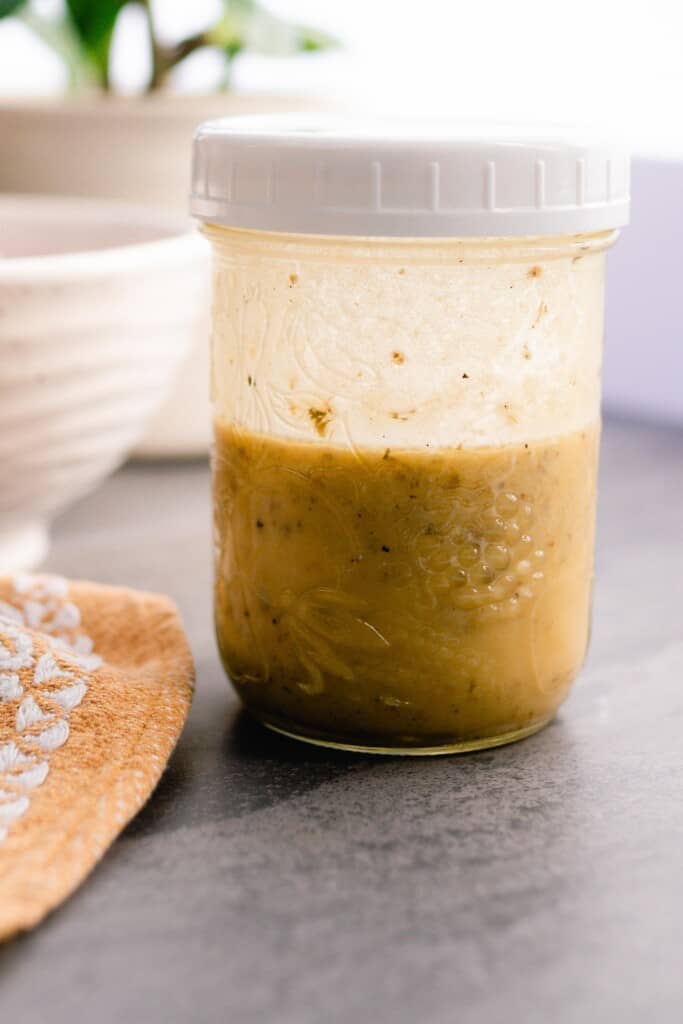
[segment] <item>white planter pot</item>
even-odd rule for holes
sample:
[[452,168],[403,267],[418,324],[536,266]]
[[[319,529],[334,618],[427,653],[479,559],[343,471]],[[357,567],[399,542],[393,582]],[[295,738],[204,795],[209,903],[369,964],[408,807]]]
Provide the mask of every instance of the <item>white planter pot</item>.
[[[312,108],[317,104],[308,97],[278,96],[232,93],[203,96],[156,95],[138,98],[97,97],[70,100],[0,101],[0,192],[104,197],[165,206],[175,213],[187,216],[192,135],[200,121],[221,116]],[[205,456],[210,438],[208,391],[208,301],[203,321],[194,325],[194,334],[188,355],[169,388],[169,395],[136,451],[147,457]]]
[[230,115],[307,108],[311,101],[294,97],[277,97],[229,93],[204,96],[156,95],[132,98],[110,97],[0,101],[0,192],[74,195],[127,200],[171,207],[175,212],[187,214],[193,129],[203,120]]
[[196,330],[199,314],[208,302],[205,250],[198,236],[185,232],[183,219],[171,214],[110,202],[30,197],[0,197],[0,426],[0,574],[33,567],[46,552],[49,523],[58,512],[92,489],[127,457],[160,404]]

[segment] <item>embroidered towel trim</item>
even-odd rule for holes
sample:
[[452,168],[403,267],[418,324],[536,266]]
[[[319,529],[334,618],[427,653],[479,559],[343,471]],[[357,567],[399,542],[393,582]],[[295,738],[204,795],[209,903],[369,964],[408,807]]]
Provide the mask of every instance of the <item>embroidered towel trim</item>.
[[177,740],[189,710],[193,681],[192,657],[176,609],[168,598],[55,577],[0,578],[0,941],[35,925],[79,885],[154,789]]

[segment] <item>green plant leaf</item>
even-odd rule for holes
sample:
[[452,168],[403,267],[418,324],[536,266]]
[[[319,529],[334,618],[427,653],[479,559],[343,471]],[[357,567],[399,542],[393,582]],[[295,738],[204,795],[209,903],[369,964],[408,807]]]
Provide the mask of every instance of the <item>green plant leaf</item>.
[[98,85],[99,77],[82,46],[79,38],[71,21],[65,16],[50,19],[42,17],[33,11],[27,4],[18,14],[21,21],[63,61],[69,77],[69,89],[73,92],[83,91]]
[[339,45],[338,41],[330,35],[322,32],[314,28],[308,28],[304,26],[300,26],[300,49],[304,52],[314,52],[333,48]]
[[227,52],[230,57],[243,49],[244,45],[246,21],[240,14],[226,12],[224,16],[212,27],[206,33],[206,39],[207,45],[215,46]]
[[290,56],[298,53],[317,51],[337,46],[338,42],[334,37],[315,28],[286,20],[275,15],[255,0],[224,0],[224,15],[206,34],[207,43],[221,48],[231,57],[242,50],[246,50],[270,56]]
[[26,0],[0,0],[0,19],[14,14],[19,8],[23,6]]
[[102,85],[107,86],[109,78],[109,51],[116,21],[121,10],[129,0],[66,0],[66,5],[70,19],[83,47],[96,71]]

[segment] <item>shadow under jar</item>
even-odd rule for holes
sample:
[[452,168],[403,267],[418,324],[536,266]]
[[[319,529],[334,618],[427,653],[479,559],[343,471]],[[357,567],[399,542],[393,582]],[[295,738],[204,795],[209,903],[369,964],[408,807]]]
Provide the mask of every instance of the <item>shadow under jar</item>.
[[300,739],[349,749],[386,753],[439,753],[487,747],[524,737],[547,723],[567,694],[586,653],[589,632],[599,432],[605,252],[628,217],[628,161],[616,150],[555,139],[540,141],[512,128],[497,138],[464,134],[452,126],[426,131],[403,125],[356,125],[297,117],[230,120],[203,125],[195,141],[193,208],[213,246],[212,392],[214,415],[215,612],[219,647],[226,670],[245,705],[266,725]]

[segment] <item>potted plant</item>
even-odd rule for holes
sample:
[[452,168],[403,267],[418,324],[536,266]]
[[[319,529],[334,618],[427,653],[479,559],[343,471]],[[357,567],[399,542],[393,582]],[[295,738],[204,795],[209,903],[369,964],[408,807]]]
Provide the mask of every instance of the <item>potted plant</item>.
[[[195,125],[208,118],[231,114],[294,109],[311,106],[310,97],[231,92],[232,69],[246,51],[280,56],[315,52],[335,44],[331,37],[313,28],[279,19],[255,0],[223,0],[221,14],[214,23],[198,33],[168,44],[157,28],[165,0],[65,0],[63,11],[50,18],[40,14],[29,0],[0,0],[0,17],[18,17],[60,56],[67,71],[68,95],[63,97],[0,102],[0,132],[6,156],[0,163],[0,191],[86,195],[166,204],[185,209],[188,189],[190,141]],[[134,97],[117,95],[112,76],[112,43],[119,18],[133,5],[145,12],[150,56],[148,80],[143,94]],[[179,65],[197,52],[209,49],[220,58],[217,87],[210,95],[183,95],[168,88]]]
[[[68,92],[66,96],[0,101],[0,136],[4,153],[0,163],[0,192],[107,197],[187,210],[192,133],[199,122],[218,116],[311,108],[311,97],[238,92],[231,89],[233,69],[244,53],[251,52],[281,56],[315,52],[336,44],[332,38],[316,29],[276,17],[257,0],[223,0],[216,21],[195,34],[169,43],[157,28],[166,0],[65,0],[61,13],[47,18],[28,0],[0,0],[0,17],[19,18],[60,56],[67,71]],[[208,383],[208,327],[207,323],[194,341],[190,355],[178,376],[175,386],[138,452],[150,456],[205,455],[209,440]],[[147,86],[139,96],[118,95],[111,69],[117,23],[131,5],[143,10],[150,55]],[[207,48],[218,56],[218,76],[213,94],[184,95],[174,89],[174,78],[182,62]]]

